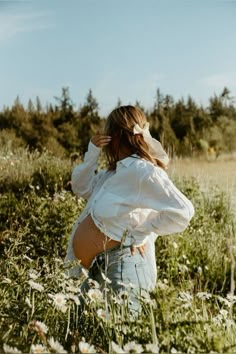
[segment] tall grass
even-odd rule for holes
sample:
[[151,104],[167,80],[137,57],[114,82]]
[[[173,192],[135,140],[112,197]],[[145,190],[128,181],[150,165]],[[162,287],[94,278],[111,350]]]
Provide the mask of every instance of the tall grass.
[[204,191],[197,180],[192,178],[183,179],[175,177],[175,182],[192,201],[196,209],[196,214],[187,230],[180,234],[158,238],[156,244],[158,280],[156,289],[150,294],[142,293],[141,301],[143,310],[138,317],[133,317],[128,310],[129,290],[121,296],[114,296],[112,302],[107,304],[105,293],[100,293],[96,283],[91,283],[91,289],[85,297],[85,309],[81,312],[79,289],[82,279],[73,279],[66,276],[63,261],[67,243],[74,220],[86,204],[83,200],[77,201],[70,191],[66,191],[64,187],[70,175],[70,162],[54,158],[46,152],[40,154],[21,149],[14,152],[4,150],[0,154],[1,207],[0,260],[0,348],[10,353],[14,347],[23,352],[88,352],[131,353],[140,352],[167,353],[232,352],[236,346],[236,340],[234,279],[235,239],[234,218],[230,205],[229,197],[220,188],[213,186]]

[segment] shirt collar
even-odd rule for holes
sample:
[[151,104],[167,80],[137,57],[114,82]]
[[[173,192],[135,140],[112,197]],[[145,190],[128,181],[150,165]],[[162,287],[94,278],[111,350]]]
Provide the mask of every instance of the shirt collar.
[[135,154],[133,154],[117,162],[117,168],[119,168],[121,166],[128,167],[133,163],[134,163],[137,158],[140,158],[139,155]]

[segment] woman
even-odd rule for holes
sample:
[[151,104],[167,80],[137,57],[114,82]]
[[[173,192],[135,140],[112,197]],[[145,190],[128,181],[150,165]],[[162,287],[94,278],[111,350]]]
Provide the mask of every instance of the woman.
[[[132,106],[122,106],[112,111],[106,120],[105,135],[96,135],[91,139],[83,163],[74,168],[72,175],[72,189],[76,195],[87,199],[87,205],[74,226],[69,243],[65,262],[80,259],[82,266],[89,270],[89,277],[99,282],[102,288],[107,285],[106,281],[108,277],[110,286],[116,293],[124,290],[125,284],[133,284],[135,290],[131,293],[132,301],[131,308],[138,310],[139,304],[136,296],[142,289],[149,290],[155,288],[156,278],[155,243],[157,235],[171,234],[183,231],[187,226],[194,213],[192,204],[174,185],[167,176],[165,169],[168,163],[168,157],[159,142],[151,137],[145,115],[140,109]],[[101,148],[105,149],[109,169],[95,173]],[[69,270],[70,276],[78,276],[79,272],[78,266]],[[82,288],[86,290],[88,286],[86,282]],[[136,247],[139,251],[133,252]]]

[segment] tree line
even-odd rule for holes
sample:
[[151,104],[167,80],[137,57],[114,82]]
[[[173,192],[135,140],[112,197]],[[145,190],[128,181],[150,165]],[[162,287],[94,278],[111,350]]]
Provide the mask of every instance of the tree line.
[[[68,156],[74,152],[85,153],[90,137],[98,130],[102,131],[106,118],[101,116],[99,112],[99,105],[91,90],[89,90],[85,102],[77,108],[71,99],[68,87],[62,87],[61,97],[55,97],[55,103],[42,106],[38,96],[34,103],[30,98],[26,108],[20,101],[18,96],[11,107],[5,106],[0,113],[0,144],[10,144],[14,148],[21,146],[26,146],[31,150],[36,149],[40,151],[46,149],[59,156]],[[181,98],[175,102],[172,96],[163,94],[157,89],[153,107],[147,110],[137,100],[134,105],[139,106],[145,113],[150,124],[151,135],[161,141],[170,154],[175,154],[179,156],[190,156],[211,153],[216,157],[223,152],[232,152],[236,150],[236,109],[233,96],[232,98],[229,90],[226,86],[220,95],[214,94],[209,100],[207,107],[197,104],[190,95],[187,99]],[[116,106],[123,105],[119,99]]]

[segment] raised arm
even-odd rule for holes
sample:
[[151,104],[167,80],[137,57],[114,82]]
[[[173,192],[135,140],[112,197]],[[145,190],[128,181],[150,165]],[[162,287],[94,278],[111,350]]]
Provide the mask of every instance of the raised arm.
[[95,172],[97,168],[98,163],[98,159],[100,152],[101,148],[106,145],[111,141],[110,137],[97,134],[91,140],[88,146],[88,150],[85,154],[83,162],[75,167],[72,173],[72,189],[75,194],[79,197],[84,197],[82,198],[88,199],[92,192],[94,183],[95,176]]

